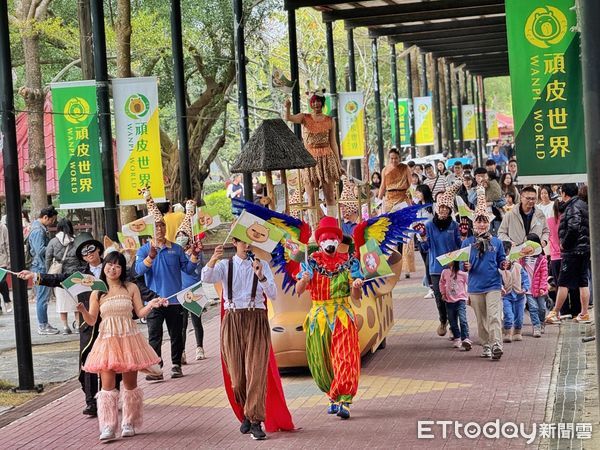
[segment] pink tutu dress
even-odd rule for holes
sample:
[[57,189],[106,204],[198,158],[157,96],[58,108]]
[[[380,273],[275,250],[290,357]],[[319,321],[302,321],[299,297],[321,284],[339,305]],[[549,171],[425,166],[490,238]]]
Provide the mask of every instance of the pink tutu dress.
[[132,318],[133,305],[131,297],[127,295],[116,295],[101,299],[100,308],[100,313],[102,320],[99,327],[99,334],[86,360],[83,371],[93,373],[99,373],[103,371],[113,371],[119,373],[138,371],[159,363],[161,359],[150,346],[145,337],[141,334]]

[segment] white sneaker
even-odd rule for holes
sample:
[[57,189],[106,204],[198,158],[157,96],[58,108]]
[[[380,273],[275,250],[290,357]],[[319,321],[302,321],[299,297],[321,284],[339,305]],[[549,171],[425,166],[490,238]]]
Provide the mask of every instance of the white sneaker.
[[113,429],[109,426],[105,426],[102,431],[100,435],[100,440],[110,440],[115,438],[115,433]]
[[196,352],[196,360],[202,360],[206,359],[204,351],[202,347],[197,347]]
[[121,437],[132,437],[135,435],[135,431],[133,425],[129,424],[123,424],[122,426],[122,430]]
[[434,298],[434,291],[431,289],[429,289],[428,293],[422,298],[427,299],[429,299]]
[[453,339],[453,347],[456,348],[461,348],[462,344],[462,342],[460,338],[456,339]]

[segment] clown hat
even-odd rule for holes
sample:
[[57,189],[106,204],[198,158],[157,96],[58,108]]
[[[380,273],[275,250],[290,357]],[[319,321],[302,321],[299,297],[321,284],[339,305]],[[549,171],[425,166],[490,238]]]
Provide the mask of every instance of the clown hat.
[[320,221],[318,226],[315,232],[315,238],[317,242],[321,242],[321,237],[323,234],[332,233],[336,235],[337,239],[341,242],[343,238],[343,234],[341,229],[336,218],[328,216],[324,216]]
[[164,223],[164,219],[162,214],[158,207],[154,201],[151,195],[149,187],[145,187],[139,190],[144,199],[145,199],[148,211],[154,218],[155,223],[162,222]]
[[485,189],[483,186],[478,186],[476,191],[477,193],[477,199],[474,214],[475,220],[478,220],[479,218],[483,218],[489,222],[493,220],[495,216],[488,209],[486,200]]
[[451,211],[454,207],[454,199],[463,182],[459,177],[454,184],[450,186],[447,190],[439,195],[437,199],[436,208],[438,211],[440,206],[447,206]]
[[185,208],[185,216],[183,220],[177,230],[176,235],[180,233],[184,233],[188,238],[192,238],[192,219],[195,213],[195,209],[196,203],[194,200],[187,200]]

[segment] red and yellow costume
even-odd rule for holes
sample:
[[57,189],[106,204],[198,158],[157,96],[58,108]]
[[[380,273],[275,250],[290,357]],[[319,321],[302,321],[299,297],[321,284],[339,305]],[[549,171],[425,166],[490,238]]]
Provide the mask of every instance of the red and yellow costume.
[[[327,394],[331,402],[350,404],[357,391],[360,368],[360,352],[357,328],[354,319],[354,313],[350,303],[351,285],[355,278],[362,278],[359,261],[355,258],[336,252],[331,254],[325,251],[317,251],[312,254],[298,275],[299,280],[306,272],[311,276],[307,288],[311,293],[312,305],[304,323],[304,329],[306,333],[306,341],[308,365],[318,387]],[[318,242],[332,238],[341,240],[342,235],[335,218],[324,217],[315,233]]]

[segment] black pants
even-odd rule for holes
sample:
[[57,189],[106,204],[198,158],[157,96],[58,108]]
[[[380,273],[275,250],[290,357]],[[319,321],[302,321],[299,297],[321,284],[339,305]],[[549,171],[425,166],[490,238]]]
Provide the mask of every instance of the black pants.
[[440,322],[447,323],[447,313],[445,303],[442,299],[442,295],[439,286],[440,278],[440,274],[431,274],[432,289],[433,289]]
[[185,348],[186,339],[188,323],[188,319],[191,315],[191,319],[195,334],[196,342],[196,347],[203,347],[203,342],[204,332],[202,323],[201,318],[189,312],[188,310],[184,309],[183,314],[183,323],[182,332],[183,348]]
[[6,277],[1,281],[0,282],[0,293],[4,300],[5,305],[7,305],[11,302],[9,289]]
[[[184,347],[182,338],[183,322],[183,312],[184,308],[180,305],[169,305],[168,307],[156,308],[151,311],[147,317],[148,335],[150,345],[160,357],[163,337],[163,323],[166,322],[168,332],[171,344],[171,360],[173,365],[181,365],[181,359]],[[164,364],[161,358],[161,367]]]

